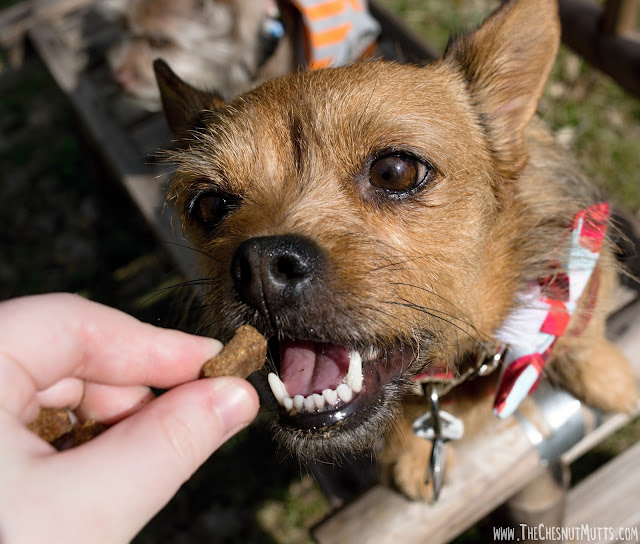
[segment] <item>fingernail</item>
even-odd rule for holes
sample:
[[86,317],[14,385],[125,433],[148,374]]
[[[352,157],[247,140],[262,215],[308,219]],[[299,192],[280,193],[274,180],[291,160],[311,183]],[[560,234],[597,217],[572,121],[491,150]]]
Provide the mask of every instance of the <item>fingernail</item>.
[[216,378],[214,382],[214,388],[212,392],[213,400],[213,407],[220,417],[224,424],[227,436],[234,434],[246,426],[254,419],[257,412],[257,404],[256,400],[257,394],[251,390],[248,383],[245,384],[236,379]]
[[207,344],[208,342],[207,350],[209,353],[207,356],[207,360],[212,358],[219,354],[223,348],[223,344],[219,340],[211,338],[206,338]]

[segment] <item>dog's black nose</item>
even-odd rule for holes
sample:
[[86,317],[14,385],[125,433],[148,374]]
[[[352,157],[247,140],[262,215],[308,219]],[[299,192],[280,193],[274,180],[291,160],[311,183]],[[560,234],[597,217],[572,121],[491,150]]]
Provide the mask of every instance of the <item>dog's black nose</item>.
[[265,313],[272,314],[287,306],[299,304],[305,294],[311,290],[323,261],[321,250],[314,242],[304,237],[293,235],[282,235],[251,238],[242,243],[236,250],[231,263],[231,272],[238,295],[244,302]]

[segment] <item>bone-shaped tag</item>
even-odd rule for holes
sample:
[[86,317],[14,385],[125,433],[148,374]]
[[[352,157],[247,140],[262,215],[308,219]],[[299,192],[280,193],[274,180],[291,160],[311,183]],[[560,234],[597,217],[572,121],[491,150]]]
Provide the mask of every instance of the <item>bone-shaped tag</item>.
[[443,482],[446,462],[445,445],[447,441],[461,439],[464,433],[464,424],[459,418],[439,409],[439,397],[437,388],[435,384],[425,384],[425,395],[429,398],[431,409],[414,421],[413,427],[414,434],[419,437],[431,440],[433,444],[431,455],[425,478],[425,483],[432,482],[434,503],[438,499]]
[[415,420],[413,424],[413,431],[416,436],[427,439],[432,441],[438,437],[444,441],[457,440],[462,439],[464,432],[464,425],[462,420],[445,411],[439,411],[440,425],[440,432],[437,437],[431,411],[427,412]]

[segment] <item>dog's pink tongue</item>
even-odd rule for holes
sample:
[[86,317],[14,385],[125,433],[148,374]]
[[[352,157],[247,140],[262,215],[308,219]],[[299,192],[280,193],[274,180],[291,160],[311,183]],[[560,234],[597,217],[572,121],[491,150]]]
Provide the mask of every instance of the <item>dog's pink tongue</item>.
[[342,381],[349,368],[349,352],[346,348],[332,344],[326,344],[308,341],[282,340],[280,344],[280,377],[287,391],[291,397],[298,395],[307,396],[314,393],[321,394],[324,389],[335,389]]

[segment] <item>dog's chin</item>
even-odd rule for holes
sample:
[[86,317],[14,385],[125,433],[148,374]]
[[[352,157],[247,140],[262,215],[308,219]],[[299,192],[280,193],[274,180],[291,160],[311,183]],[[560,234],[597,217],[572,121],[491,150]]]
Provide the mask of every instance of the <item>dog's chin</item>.
[[336,460],[347,454],[372,448],[392,423],[403,396],[411,386],[410,371],[416,355],[412,349],[401,345],[393,349],[351,349],[340,345],[316,341],[287,339],[279,342],[272,340],[270,351],[278,354],[279,378],[275,373],[269,377],[270,390],[273,394],[271,400],[277,402],[277,416],[273,423],[273,433],[276,440],[282,447],[304,460]]

